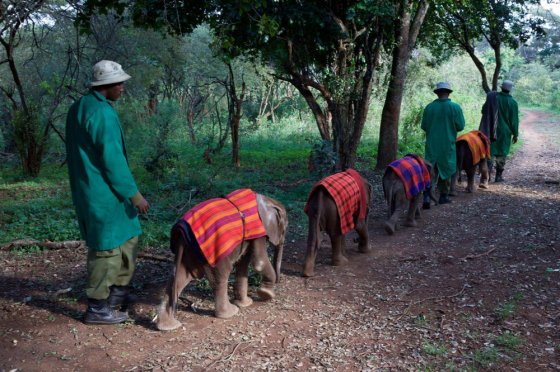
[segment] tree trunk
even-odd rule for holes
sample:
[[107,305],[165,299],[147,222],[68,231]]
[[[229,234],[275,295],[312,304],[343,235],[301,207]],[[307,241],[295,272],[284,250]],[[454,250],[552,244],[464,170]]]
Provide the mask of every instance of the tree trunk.
[[391,162],[397,158],[398,148],[398,132],[403,95],[407,74],[408,63],[418,35],[419,31],[424,20],[429,6],[427,1],[423,1],[419,4],[413,20],[411,16],[412,6],[410,1],[402,1],[400,7],[400,15],[397,21],[399,23],[395,28],[395,39],[397,42],[393,49],[391,73],[385,101],[382,112],[378,148],[376,169],[383,169]]
[[473,48],[469,46],[466,50],[469,55],[477,68],[478,69],[481,76],[481,85],[483,89],[486,93],[490,92],[490,88],[488,82],[488,80],[484,65],[476,55],[475,52],[474,48]]
[[299,77],[294,77],[296,78],[289,81],[292,83],[301,94],[305,100],[308,106],[311,110],[315,118],[316,123],[322,140],[331,141],[331,123],[327,115],[323,111],[321,107],[316,100],[309,88],[303,84],[299,81]]
[[498,42],[491,44],[492,49],[493,48],[495,56],[496,63],[493,75],[492,82],[492,90],[497,91],[498,87],[498,80],[502,65],[501,50],[501,42]]
[[237,95],[232,67],[231,64],[228,64],[229,73],[228,86],[228,99],[229,123],[231,128],[232,150],[232,159],[233,165],[237,168],[241,166],[240,159],[239,132],[239,126],[242,113],[242,105],[245,95],[246,85],[244,81],[242,83],[241,93],[239,97]]

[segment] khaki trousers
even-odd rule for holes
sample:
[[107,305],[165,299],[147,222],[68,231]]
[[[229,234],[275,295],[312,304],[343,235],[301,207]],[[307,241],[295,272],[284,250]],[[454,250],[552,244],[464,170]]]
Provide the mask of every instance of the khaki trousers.
[[86,289],[87,298],[99,300],[108,299],[110,292],[110,287],[114,285],[121,286],[127,286],[131,280],[134,273],[138,247],[138,238],[137,236],[130,239],[118,247],[110,250],[100,251],[89,249],[87,260],[87,269],[88,275]]

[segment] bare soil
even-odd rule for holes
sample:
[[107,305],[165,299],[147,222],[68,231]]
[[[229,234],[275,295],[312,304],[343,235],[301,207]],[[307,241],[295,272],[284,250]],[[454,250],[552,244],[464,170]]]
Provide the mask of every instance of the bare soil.
[[256,302],[228,321],[214,318],[212,296],[200,286],[193,285],[185,291],[177,314],[184,327],[172,332],[158,332],[152,322],[161,292],[170,273],[170,263],[145,259],[139,260],[135,286],[141,300],[130,313],[134,320],[119,326],[87,326],[80,320],[86,305],[83,293],[85,270],[85,251],[72,249],[48,250],[23,258],[12,252],[0,252],[0,371],[106,371],[301,370],[381,371],[414,370],[497,370],[527,371],[560,370],[560,124],[557,118],[538,111],[524,111],[520,138],[523,144],[506,166],[504,183],[491,183],[489,189],[470,194],[461,191],[452,204],[431,207],[416,228],[400,228],[394,236],[387,236],[382,227],[386,212],[380,185],[380,174],[373,172],[366,174],[376,187],[376,195],[370,218],[370,254],[358,254],[354,232],[347,237],[349,264],[343,267],[332,267],[326,240],[317,262],[316,277],[305,279],[300,275],[306,239],[290,240],[286,247],[282,279],[273,302]]

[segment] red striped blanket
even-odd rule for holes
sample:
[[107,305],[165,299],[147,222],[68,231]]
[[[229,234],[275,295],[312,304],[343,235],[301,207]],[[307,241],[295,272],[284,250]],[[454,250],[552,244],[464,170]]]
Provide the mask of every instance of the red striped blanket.
[[182,216],[183,220],[189,224],[204,256],[210,266],[214,267],[219,260],[227,256],[239,245],[244,241],[259,238],[267,235],[259,215],[256,199],[256,194],[250,189],[240,189],[234,191],[222,198],[214,198],[198,204]]
[[347,170],[327,177],[316,183],[311,190],[308,200],[304,209],[306,214],[309,208],[308,204],[313,194],[318,187],[324,187],[333,199],[337,207],[341,225],[341,231],[343,235],[355,227],[354,220],[354,216],[364,220],[367,212],[367,197],[364,184],[362,179],[358,172],[352,169]]
[[402,158],[394,161],[388,165],[399,177],[402,181],[405,188],[406,198],[410,200],[421,192],[430,187],[431,181],[429,172],[422,158],[416,154],[409,154]]
[[473,165],[477,164],[482,160],[480,159],[490,158],[490,142],[484,133],[475,129],[460,136],[456,140],[456,142],[462,141],[466,141],[472,154],[473,160]]

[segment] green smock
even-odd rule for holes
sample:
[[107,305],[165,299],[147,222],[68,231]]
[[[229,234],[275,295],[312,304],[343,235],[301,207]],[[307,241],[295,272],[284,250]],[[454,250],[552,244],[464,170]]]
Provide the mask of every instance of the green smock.
[[101,94],[93,90],[72,105],[67,116],[66,129],[66,142],[67,158],[72,196],[76,211],[81,235],[90,249],[101,250],[108,250],[118,247],[131,238],[142,233],[136,210],[129,198],[139,192],[128,165],[122,128],[116,112],[107,99]]
[[518,113],[518,104],[509,93],[499,92],[497,95],[498,117],[497,132],[497,140],[491,143],[491,156],[507,156],[510,150],[512,138],[512,136],[518,137],[519,120]]
[[449,179],[456,171],[456,148],[455,143],[458,132],[464,129],[465,121],[461,107],[448,98],[442,99],[438,98],[424,108],[421,127],[426,133],[425,159],[432,163],[434,167],[437,165],[440,178],[444,180]]

